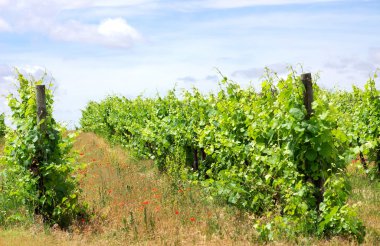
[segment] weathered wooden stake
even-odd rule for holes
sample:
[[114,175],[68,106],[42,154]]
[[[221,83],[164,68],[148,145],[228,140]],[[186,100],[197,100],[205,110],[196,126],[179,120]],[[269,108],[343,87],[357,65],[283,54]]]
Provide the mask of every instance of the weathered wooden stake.
[[379,170],[377,170],[380,175],[380,147],[378,150],[377,148],[377,152],[376,156],[377,156],[376,160],[377,168]]
[[[37,149],[39,150],[32,164],[33,173],[38,177],[38,182],[39,198],[45,193],[44,180],[43,176],[40,171],[41,162],[47,160],[47,154],[44,148],[42,147],[44,138],[46,134],[47,129],[45,120],[47,116],[46,101],[45,85],[36,85],[36,89],[37,119],[38,129],[41,135],[37,143],[38,144]],[[35,210],[35,214],[40,214],[42,209],[39,205]]]
[[[305,88],[304,95],[304,104],[307,111],[306,120],[309,120],[313,112],[312,108],[313,96],[312,78],[311,73],[306,73],[301,75],[301,80]],[[323,200],[324,186],[324,181],[323,177],[320,177],[316,180],[313,179],[313,177],[309,177],[309,178],[317,189],[315,196],[318,209],[320,204]]]
[[198,171],[199,165],[198,154],[198,150],[195,148],[193,151],[194,160],[193,165],[193,167],[194,171]]
[[[366,161],[365,157],[364,159],[364,153],[363,155],[362,151],[360,151],[359,154],[360,161],[364,169],[367,170],[368,168]],[[361,146],[360,139],[360,137],[357,137],[357,145],[360,146]]]
[[201,151],[202,161],[205,161],[206,159],[206,154],[204,148],[201,148],[200,151]]
[[362,152],[361,150],[359,153],[360,161],[364,169],[367,170],[368,168],[366,161],[366,160],[363,153]]
[[47,113],[46,106],[46,102],[45,85],[37,85],[36,87],[36,91],[37,111],[37,122],[39,125],[39,127],[40,131],[44,133],[46,130],[46,122],[43,122],[40,124],[41,121],[46,119]]
[[312,109],[313,95],[312,80],[311,73],[306,73],[301,75],[301,80],[304,85],[305,89],[304,96],[304,104],[306,108],[307,112],[306,119],[310,119],[312,113]]

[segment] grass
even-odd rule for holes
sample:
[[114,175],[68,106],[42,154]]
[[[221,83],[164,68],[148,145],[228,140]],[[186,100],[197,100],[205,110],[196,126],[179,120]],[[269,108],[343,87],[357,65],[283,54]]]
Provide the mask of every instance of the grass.
[[[92,216],[83,221],[79,221],[66,232],[57,228],[47,228],[41,222],[25,228],[0,229],[0,245],[178,245],[249,245],[259,243],[253,227],[253,215],[243,212],[219,202],[208,198],[195,186],[184,186],[157,172],[151,161],[142,161],[136,160],[130,156],[122,149],[116,146],[112,147],[102,139],[91,133],[81,133],[76,141],[74,149],[80,153],[80,162],[87,163],[87,167],[78,174],[81,178],[80,185],[83,191],[81,199],[89,205]],[[353,192],[349,202],[358,206],[359,214],[367,228],[366,245],[380,245],[380,183],[370,181],[356,164],[351,164],[349,170]],[[351,242],[338,238],[334,238],[328,241],[304,238],[300,238],[297,244],[308,245],[345,245]],[[276,242],[276,244],[292,244],[287,242]]]
[[87,133],[81,135],[76,144],[75,148],[79,150],[84,162],[91,163],[85,171],[82,186],[84,193],[83,200],[89,204],[96,216],[90,223],[89,227],[84,229],[84,233],[91,234],[95,231],[100,233],[105,237],[118,243],[133,242],[137,244],[158,244],[173,245],[196,244],[217,244],[226,243],[233,244],[237,242],[246,243],[254,236],[250,234],[252,225],[247,214],[243,214],[236,210],[216,204],[207,200],[196,187],[182,186],[172,181],[164,175],[157,173],[151,161],[138,161],[126,155],[124,150],[117,147],[110,149],[108,144],[93,134]]
[[80,162],[87,163],[87,167],[78,174],[81,178],[80,185],[83,191],[81,198],[83,202],[87,203],[93,216],[74,225],[68,233],[58,229],[46,228],[38,223],[31,228],[24,229],[20,228],[0,231],[0,245],[20,245],[24,242],[33,242],[33,245],[54,245],[58,243],[62,245],[124,245],[128,244],[145,245],[243,245],[249,244],[255,236],[250,215],[207,199],[196,187],[182,186],[174,182],[164,175],[157,172],[151,161],[138,161],[127,155],[125,151],[118,147],[111,147],[102,139],[91,133],[83,133],[78,137],[74,149],[80,153]]
[[359,162],[353,163],[348,168],[350,177],[350,181],[352,188],[352,192],[348,203],[356,204],[358,210],[358,214],[361,219],[366,227],[366,242],[373,245],[380,245],[380,181],[371,181],[366,175],[362,167]]

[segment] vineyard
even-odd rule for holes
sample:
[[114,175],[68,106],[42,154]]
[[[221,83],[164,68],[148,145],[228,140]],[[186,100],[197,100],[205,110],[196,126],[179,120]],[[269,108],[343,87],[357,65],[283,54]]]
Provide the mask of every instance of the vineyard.
[[[370,79],[363,92],[358,88],[354,88],[354,93],[332,92],[324,90],[313,84],[314,98],[312,105],[312,111],[308,112],[305,106],[305,85],[299,76],[291,74],[285,79],[266,78],[258,94],[252,87],[243,89],[237,84],[224,77],[219,93],[203,95],[195,89],[177,96],[176,91],[169,92],[167,96],[154,99],[139,98],[132,100],[120,97],[110,97],[99,103],[91,102],[83,112],[81,123],[84,130],[93,131],[136,152],[139,157],[153,159],[159,169],[181,180],[190,180],[201,185],[214,197],[261,216],[256,225],[260,236],[265,240],[273,239],[273,235],[282,232],[291,232],[292,236],[316,234],[320,236],[345,235],[354,237],[360,242],[364,237],[364,228],[352,209],[346,203],[349,191],[345,170],[348,162],[358,154],[372,179],[378,176],[380,164],[379,125],[379,99],[374,80]],[[375,163],[376,167],[368,169],[370,164]]]
[[[107,228],[117,235],[122,231],[126,240],[130,240],[159,243],[180,244],[182,239],[175,241],[159,238],[165,234],[169,239],[192,230],[200,234],[206,232],[209,243],[219,244],[236,242],[247,243],[281,242],[300,243],[304,238],[321,242],[342,237],[343,243],[352,242],[375,244],[380,241],[380,227],[368,228],[367,218],[358,213],[357,202],[366,196],[375,213],[379,213],[378,198],[380,171],[380,93],[376,88],[376,75],[368,80],[364,88],[353,87],[352,91],[332,91],[319,87],[309,74],[299,75],[292,71],[285,79],[269,72],[259,88],[243,87],[225,77],[221,80],[218,92],[205,94],[196,89],[179,92],[173,89],[164,96],[130,99],[120,96],[110,96],[99,102],[90,102],[82,112],[80,123],[83,131],[74,145],[74,134],[68,132],[51,118],[53,100],[50,89],[46,91],[47,115],[43,120],[35,116],[38,108],[35,89],[42,81],[29,81],[19,73],[19,97],[9,96],[9,104],[15,129],[5,128],[4,115],[0,115],[0,136],[6,131],[4,153],[1,163],[0,225],[6,229],[35,220],[36,216],[41,218],[43,224],[69,231],[76,227],[82,234],[91,229],[96,234]],[[187,223],[178,221],[179,212],[178,203],[192,211],[183,218]],[[154,216],[150,206],[153,202],[142,197],[148,194],[156,198]],[[117,217],[121,212],[116,204],[128,211],[125,217]],[[157,229],[166,227],[177,228],[175,232]],[[138,217],[134,209],[141,209],[142,218]],[[173,223],[169,218],[173,212],[177,217]],[[227,222],[237,220],[233,229]],[[110,222],[108,217],[117,218],[119,222]],[[239,230],[245,232],[246,237],[235,233]],[[187,237],[186,242],[201,243]],[[360,191],[373,187],[365,195]],[[146,187],[137,193],[135,187]],[[166,216],[156,215],[160,210]],[[99,140],[99,135],[108,141]],[[127,150],[130,156],[122,154]],[[204,206],[211,208],[204,212]],[[219,216],[224,213],[224,220]],[[165,191],[158,195],[160,189]]]

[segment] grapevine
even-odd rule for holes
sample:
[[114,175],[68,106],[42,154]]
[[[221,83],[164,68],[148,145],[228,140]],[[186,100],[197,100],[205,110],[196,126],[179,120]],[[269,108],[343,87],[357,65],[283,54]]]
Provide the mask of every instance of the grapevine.
[[[0,197],[0,223],[5,225],[32,221],[35,215],[41,216],[46,223],[51,224],[56,223],[62,227],[67,227],[80,213],[84,212],[78,202],[79,191],[73,172],[77,167],[75,163],[75,155],[70,151],[73,143],[73,135],[68,133],[68,137],[63,137],[65,130],[52,117],[53,94],[50,89],[46,89],[47,118],[43,121],[47,129],[43,132],[39,131],[36,114],[36,97],[35,86],[43,82],[43,78],[37,81],[25,77],[18,72],[17,77],[19,82],[18,95],[9,95],[8,100],[12,113],[12,123],[16,129],[8,131],[5,140],[4,156],[0,162],[5,164],[0,176],[2,190]],[[46,155],[39,154],[46,153]]]
[[337,121],[341,116],[339,107],[330,101],[330,94],[313,83],[315,99],[312,105],[313,113],[308,118],[303,99],[304,87],[297,75],[291,72],[285,79],[269,76],[263,83],[259,92],[252,87],[243,89],[237,84],[224,77],[220,84],[220,91],[216,93],[202,94],[196,89],[179,94],[174,90],[169,92],[166,96],[153,99],[139,98],[133,100],[112,96],[100,102],[91,102],[82,112],[81,126],[85,130],[95,132],[134,151],[137,156],[154,160],[159,169],[181,180],[190,180],[203,186],[212,198],[220,198],[233,205],[252,212],[262,219],[257,219],[257,229],[261,237],[265,240],[273,239],[273,235],[286,231],[288,236],[311,235],[327,236],[342,235],[356,238],[359,242],[363,240],[365,234],[363,225],[356,217],[355,211],[346,204],[350,189],[345,174],[346,165],[352,151],[352,140],[354,135],[343,129],[342,124]]

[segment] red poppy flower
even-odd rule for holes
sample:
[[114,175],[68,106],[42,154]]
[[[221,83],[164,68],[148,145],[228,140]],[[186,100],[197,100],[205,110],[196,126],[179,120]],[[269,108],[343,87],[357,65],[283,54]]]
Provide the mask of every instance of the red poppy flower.
[[195,222],[196,220],[193,216],[192,218],[191,216],[190,221]]

